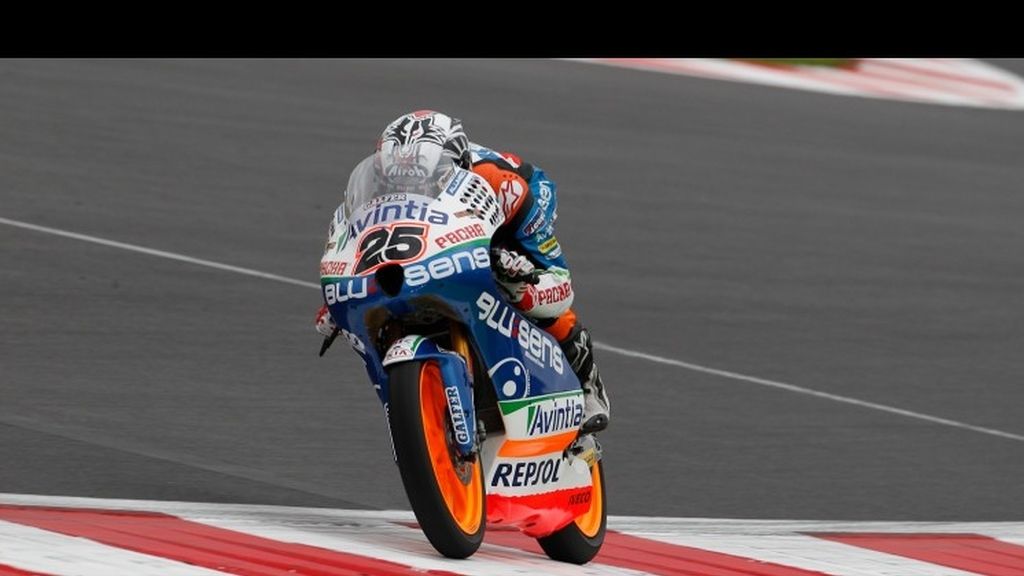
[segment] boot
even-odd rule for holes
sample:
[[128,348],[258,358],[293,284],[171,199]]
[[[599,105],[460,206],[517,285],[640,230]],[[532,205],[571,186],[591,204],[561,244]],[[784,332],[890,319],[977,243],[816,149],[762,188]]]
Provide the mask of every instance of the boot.
[[590,336],[587,330],[577,323],[572,329],[568,337],[560,343],[562,350],[572,369],[580,381],[584,392],[584,421],[581,427],[581,433],[589,434],[603,430],[609,425],[609,401],[600,375],[596,364],[593,358],[593,350]]

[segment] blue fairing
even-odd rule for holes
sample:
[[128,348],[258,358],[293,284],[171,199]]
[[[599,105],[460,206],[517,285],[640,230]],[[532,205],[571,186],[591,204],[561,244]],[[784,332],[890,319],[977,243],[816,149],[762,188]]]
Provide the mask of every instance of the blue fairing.
[[376,335],[369,334],[364,320],[368,315],[388,313],[393,316],[404,316],[417,308],[417,299],[428,296],[443,300],[468,329],[494,382],[498,400],[517,400],[562,391],[579,390],[579,384],[555,339],[537,327],[505,301],[494,281],[488,256],[489,239],[483,238],[460,244],[427,259],[405,264],[405,283],[397,296],[390,297],[379,288],[373,275],[322,278],[322,289],[332,315],[346,332],[346,336],[363,358],[370,378],[373,382],[382,403],[387,404],[390,396],[387,374],[382,364],[382,355],[388,351],[375,349]]

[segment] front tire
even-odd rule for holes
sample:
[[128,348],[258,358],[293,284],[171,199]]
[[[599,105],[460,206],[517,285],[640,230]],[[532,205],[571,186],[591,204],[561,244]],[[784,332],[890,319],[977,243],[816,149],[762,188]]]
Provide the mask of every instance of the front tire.
[[593,559],[599,551],[603,543],[606,531],[607,519],[603,467],[602,462],[598,461],[591,468],[593,490],[590,510],[577,518],[571,523],[548,536],[536,539],[550,559],[582,565]]
[[466,558],[476,552],[483,540],[486,512],[482,467],[479,458],[469,464],[458,459],[452,438],[452,426],[439,365],[435,360],[399,363],[390,369],[390,398],[389,417],[396,458],[407,496],[421,529],[437,551],[449,558]]

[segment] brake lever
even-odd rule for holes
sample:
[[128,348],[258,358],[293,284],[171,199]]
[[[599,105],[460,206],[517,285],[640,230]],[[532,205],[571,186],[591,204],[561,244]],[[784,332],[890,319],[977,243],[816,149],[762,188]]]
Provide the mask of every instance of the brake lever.
[[340,328],[336,327],[332,330],[331,336],[325,336],[320,349],[318,357],[321,357],[325,354],[326,350],[331,346],[336,338],[340,332]]

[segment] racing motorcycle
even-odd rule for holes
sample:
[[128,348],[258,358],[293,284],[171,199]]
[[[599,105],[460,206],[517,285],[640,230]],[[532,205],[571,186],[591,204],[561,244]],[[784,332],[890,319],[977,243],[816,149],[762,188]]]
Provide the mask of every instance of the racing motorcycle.
[[[322,294],[338,326],[320,349],[321,356],[339,334],[360,355],[385,411],[396,461],[410,505],[425,536],[439,553],[452,558],[467,558],[479,548],[487,525],[513,526],[536,540],[551,559],[581,564],[593,559],[602,545],[606,529],[605,485],[600,447],[593,435],[580,435],[584,409],[583,390],[556,340],[508,304],[492,270],[492,240],[504,217],[493,190],[484,179],[444,158],[434,169],[416,165],[394,168],[385,178],[380,157],[376,153],[360,162],[350,175],[343,202],[334,213],[320,267]],[[535,275],[517,280],[536,283]]]

